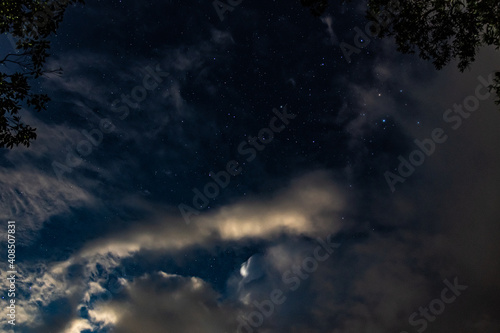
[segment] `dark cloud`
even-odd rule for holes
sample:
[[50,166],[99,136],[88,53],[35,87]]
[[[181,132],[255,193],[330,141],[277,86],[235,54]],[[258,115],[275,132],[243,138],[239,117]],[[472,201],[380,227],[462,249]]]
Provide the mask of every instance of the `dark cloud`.
[[[314,19],[299,3],[240,3],[221,22],[210,1],[182,4],[175,2],[94,1],[81,8],[71,8],[53,44],[49,67],[64,67],[65,75],[45,78],[41,87],[53,97],[49,110],[38,114],[24,112],[24,118],[38,128],[38,138],[32,147],[0,152],[1,221],[16,220],[19,285],[17,323],[20,332],[102,333],[213,332],[417,332],[408,319],[422,307],[427,307],[455,277],[468,288],[427,325],[425,332],[499,332],[498,235],[500,165],[498,124],[500,116],[491,96],[455,130],[442,118],[445,111],[476,92],[479,74],[486,78],[498,65],[498,50],[482,49],[470,71],[461,75],[453,64],[438,73],[427,62],[397,53],[392,39],[374,39],[348,65],[337,44],[351,40],[356,26],[364,27],[363,3],[333,4],[321,19]],[[240,161],[242,170],[188,225],[179,212],[178,204],[192,204],[194,191],[215,180],[210,175],[223,169],[233,159]],[[414,140],[426,140],[435,128],[442,128],[448,138],[392,193],[383,173],[397,171],[400,156],[407,158],[416,148]],[[249,162],[238,152],[238,145],[268,126],[274,110],[285,107],[297,117]],[[341,243],[324,261],[318,260],[320,240]],[[65,164],[82,160],[58,176],[53,163]],[[8,290],[6,268],[0,268],[1,290]],[[100,123],[107,118],[114,126],[107,134]],[[87,156],[80,156],[83,144],[93,148]],[[5,331],[11,330],[4,315],[0,322]]]

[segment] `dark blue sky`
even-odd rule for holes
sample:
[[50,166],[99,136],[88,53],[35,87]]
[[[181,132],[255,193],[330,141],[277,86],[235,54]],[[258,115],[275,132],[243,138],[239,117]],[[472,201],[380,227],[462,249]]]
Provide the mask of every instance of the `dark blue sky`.
[[[295,333],[402,332],[469,332],[496,333],[500,331],[499,244],[500,114],[483,83],[499,65],[498,50],[481,49],[472,68],[461,74],[453,63],[439,71],[415,55],[400,55],[392,39],[364,38],[363,44],[354,40],[357,29],[365,29],[364,0],[343,5],[332,2],[324,15],[317,19],[297,1],[244,1],[225,14],[222,22],[210,1],[95,1],[69,8],[57,34],[53,38],[48,68],[63,67],[64,75],[44,78],[37,87],[53,98],[45,112],[23,112],[23,119],[37,128],[38,137],[31,147],[0,150],[0,234],[7,240],[7,221],[16,220],[17,309],[16,326],[8,324],[7,310],[0,319],[3,331],[28,333],[291,332]],[[3,298],[7,300],[7,255],[0,270]],[[363,46],[346,61],[340,43]],[[5,35],[0,40],[2,55],[12,49]]]

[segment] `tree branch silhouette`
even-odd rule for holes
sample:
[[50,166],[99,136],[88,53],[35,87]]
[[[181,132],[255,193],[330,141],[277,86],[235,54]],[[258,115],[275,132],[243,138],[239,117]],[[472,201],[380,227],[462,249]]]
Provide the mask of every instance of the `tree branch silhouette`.
[[[60,23],[63,19],[64,13],[68,6],[78,3],[84,4],[83,0],[23,0],[0,2],[0,33],[9,34],[16,40],[16,49],[19,53],[7,53],[0,62],[0,148],[12,148],[20,144],[29,147],[31,142],[37,138],[36,129],[22,122],[19,112],[23,106],[34,109],[38,112],[46,109],[49,98],[46,94],[41,94],[33,92],[30,82],[42,76],[49,74],[62,74],[62,69],[45,70],[44,65],[49,54],[50,43],[47,38],[55,33]],[[7,65],[14,65],[15,70]]]
[[[493,46],[498,50],[500,46],[500,7],[497,0],[423,0],[367,0],[368,9],[366,17],[381,27],[378,37],[394,37],[399,52],[411,54],[416,53],[424,60],[429,60],[434,64],[435,68],[439,70],[454,60],[458,61],[458,69],[462,72],[469,68],[474,61],[478,50],[484,46]],[[310,7],[313,15],[318,16],[323,15],[329,0],[300,0],[303,6]],[[498,97],[496,104],[500,105],[500,69],[495,72],[493,83],[488,87],[490,91],[494,91]],[[377,19],[382,16],[388,17],[383,24]],[[319,8],[323,10],[317,11],[312,8]]]

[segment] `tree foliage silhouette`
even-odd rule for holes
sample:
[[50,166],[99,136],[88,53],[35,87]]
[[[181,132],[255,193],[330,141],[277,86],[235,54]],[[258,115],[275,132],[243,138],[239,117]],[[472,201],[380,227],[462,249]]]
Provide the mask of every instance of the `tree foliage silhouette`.
[[55,33],[64,15],[66,8],[70,5],[78,3],[84,4],[84,0],[47,0],[43,1],[29,0],[5,0],[0,3],[0,33],[10,35],[11,40],[16,40],[16,50],[5,55],[0,61],[0,147],[12,148],[21,144],[29,147],[31,142],[36,139],[36,129],[22,122],[19,113],[23,104],[38,111],[45,110],[50,97],[45,94],[33,93],[30,81],[48,73],[61,73],[61,69],[53,70],[45,70],[44,65],[49,53],[50,43],[47,38]]
[[[500,6],[497,0],[423,0],[367,0],[368,9],[367,18],[377,23],[380,28],[378,37],[394,37],[399,51],[403,53],[418,53],[422,59],[431,61],[439,71],[452,60],[458,60],[458,69],[463,72],[475,61],[476,54],[480,47],[492,45],[498,50],[500,46]],[[500,96],[500,70],[495,73],[493,84],[488,88]],[[321,8],[326,8],[327,4],[319,0],[300,0],[304,6],[313,6],[321,3]],[[500,98],[495,102],[500,105]]]
[[[439,71],[452,60],[458,60],[458,69],[462,72],[474,62],[476,54],[480,47],[492,45],[498,50],[500,46],[500,6],[497,0],[434,0],[430,1],[412,0],[403,1],[383,0],[368,0],[368,7],[376,15],[367,15],[371,20],[376,21],[375,16],[384,18],[385,24],[382,24],[378,37],[394,36],[399,51],[412,54],[417,52],[422,59],[431,61]],[[500,71],[496,71],[493,84],[489,88],[500,95]],[[495,102],[500,105],[500,99]]]

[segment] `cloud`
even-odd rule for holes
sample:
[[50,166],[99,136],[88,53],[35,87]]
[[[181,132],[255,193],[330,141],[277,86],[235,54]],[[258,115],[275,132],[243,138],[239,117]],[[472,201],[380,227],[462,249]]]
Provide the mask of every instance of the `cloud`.
[[333,25],[333,20],[332,16],[328,15],[321,17],[321,21],[327,26],[327,32],[330,38],[329,43],[330,41],[331,45],[338,45],[338,39],[335,33],[334,33],[332,25]]
[[[73,184],[68,184],[60,182],[55,176],[51,176],[38,169],[25,167],[20,167],[15,169],[8,169],[2,168],[0,175],[0,185],[4,190],[0,195],[1,200],[0,207],[0,219],[5,220],[13,220],[17,221],[18,231],[23,232],[18,242],[27,243],[33,240],[36,236],[34,232],[42,228],[43,224],[52,217],[70,212],[72,208],[85,206],[89,207],[95,204],[94,197],[87,191]],[[1,237],[6,237],[6,228],[0,231]]]
[[66,333],[80,333],[85,330],[91,330],[94,328],[87,320],[83,319],[74,319],[70,323],[68,328],[63,332]]
[[177,250],[193,246],[205,246],[216,240],[227,241],[235,241],[247,239],[269,239],[281,233],[292,235],[319,235],[324,233],[338,231],[340,227],[340,214],[345,203],[345,199],[338,188],[325,171],[317,171],[292,181],[289,187],[265,199],[247,199],[221,208],[213,212],[202,214],[189,226],[177,215],[170,213],[161,213],[154,222],[148,223],[148,228],[136,227],[106,239],[97,240],[88,244],[82,251],[81,255],[86,256],[110,253],[120,256],[128,256],[140,250]]
[[[181,218],[161,211],[153,221],[144,221],[146,225],[133,226],[130,230],[90,242],[80,251],[64,261],[47,264],[19,266],[23,280],[23,290],[27,295],[22,307],[25,314],[18,317],[26,325],[32,327],[45,322],[39,308],[69,303],[74,309],[58,323],[69,332],[90,325],[117,325],[118,331],[131,332],[140,327],[140,323],[134,324],[129,321],[131,317],[123,314],[134,313],[144,306],[178,312],[189,307],[199,319],[195,325],[192,320],[179,318],[171,322],[172,327],[196,327],[204,322],[210,331],[223,330],[236,323],[236,312],[218,304],[216,294],[207,283],[195,277],[189,278],[161,273],[133,280],[118,278],[117,282],[130,298],[129,302],[118,301],[103,288],[108,288],[106,279],[124,260],[146,250],[165,255],[195,247],[210,248],[214,241],[223,242],[243,241],[250,239],[271,241],[275,236],[283,234],[293,237],[307,235],[312,237],[339,230],[338,214],[342,211],[345,201],[329,172],[317,171],[296,179],[286,188],[266,198],[242,200],[211,213],[205,213],[193,225],[187,226]],[[173,304],[161,300],[159,305],[152,301],[157,294],[148,283],[164,288],[163,296],[168,299],[173,297]],[[151,311],[151,330],[157,329],[163,325],[163,319],[157,311]],[[76,308],[87,308],[89,315],[88,322],[76,319]],[[258,258],[253,256],[248,265],[253,277]],[[88,198],[82,194],[74,197],[82,199]],[[58,212],[63,212],[66,206],[61,206]],[[35,199],[42,203],[40,195]],[[227,319],[230,313],[233,321]],[[44,183],[39,180],[33,184]],[[60,189],[58,193],[66,193]]]
[[112,301],[103,309],[104,313],[114,313],[117,317],[113,331],[118,333],[161,332],[169,331],[182,332],[231,332],[236,326],[236,308],[217,302],[218,294],[207,284],[198,278],[173,275],[160,271],[150,275],[145,275],[137,279],[127,287],[125,301]]

